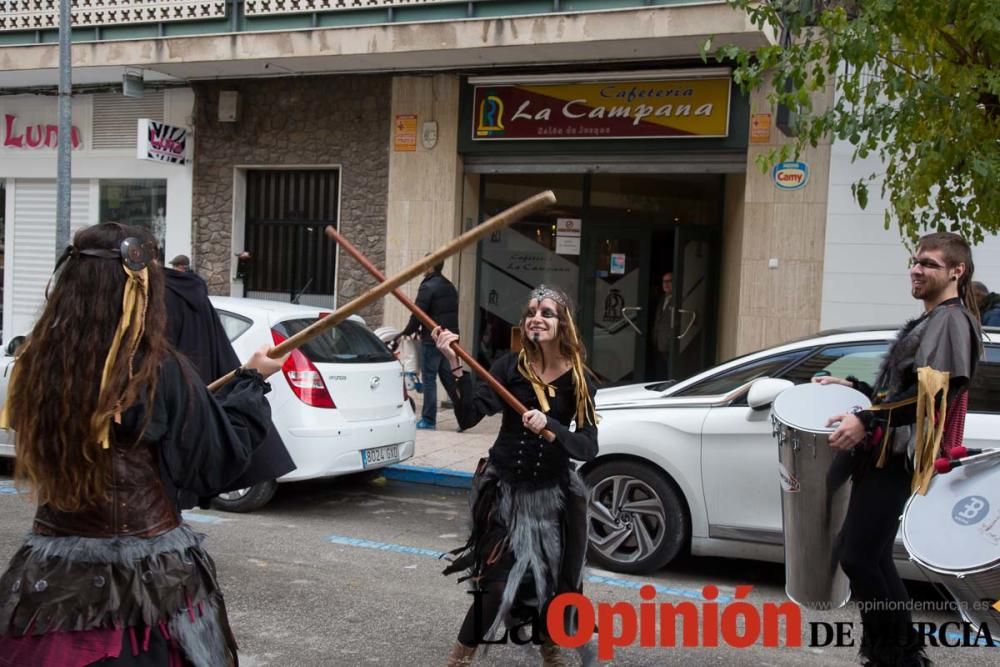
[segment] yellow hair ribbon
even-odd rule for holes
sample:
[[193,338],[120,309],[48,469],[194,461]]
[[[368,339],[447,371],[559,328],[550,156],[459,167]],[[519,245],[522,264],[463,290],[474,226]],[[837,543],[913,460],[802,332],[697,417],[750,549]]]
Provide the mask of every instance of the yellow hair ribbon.
[[[130,379],[132,374],[132,364],[138,344],[144,332],[146,311],[148,303],[148,268],[135,271],[122,264],[124,270],[128,276],[123,293],[122,313],[104,364],[101,380],[98,402],[100,404],[127,333],[128,338],[127,343],[129,373]],[[110,437],[111,421],[105,416],[95,414],[92,421],[92,428],[96,439],[104,450],[110,448]],[[119,421],[121,414],[114,414],[115,421]]]

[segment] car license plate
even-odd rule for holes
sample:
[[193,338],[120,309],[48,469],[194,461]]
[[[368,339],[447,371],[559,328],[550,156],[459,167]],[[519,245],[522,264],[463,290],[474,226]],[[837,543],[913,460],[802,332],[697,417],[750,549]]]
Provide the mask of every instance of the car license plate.
[[362,450],[362,461],[365,468],[375,465],[396,461],[399,459],[399,445],[391,445],[375,448]]

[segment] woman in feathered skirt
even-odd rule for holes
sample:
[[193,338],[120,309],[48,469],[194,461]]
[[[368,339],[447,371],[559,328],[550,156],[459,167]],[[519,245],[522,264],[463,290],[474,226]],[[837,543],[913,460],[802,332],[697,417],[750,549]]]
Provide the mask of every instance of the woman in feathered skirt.
[[30,487],[38,502],[32,529],[0,578],[0,666],[77,667],[98,663],[104,667],[228,667],[238,660],[213,562],[201,544],[202,537],[181,521],[178,504],[181,493],[214,496],[243,471],[266,432],[270,415],[264,378],[281,368],[282,359],[270,360],[261,349],[223,390],[219,399],[209,394],[188,362],[174,352],[164,338],[163,271],[155,262],[156,246],[142,229],[109,223],[80,230],[60,260],[45,307],[16,362],[0,423],[16,430],[16,478]]
[[[461,429],[471,428],[485,416],[503,411],[502,426],[495,442],[474,477],[471,499],[473,527],[470,539],[444,573],[467,571],[478,600],[470,606],[447,665],[453,667],[472,664],[478,645],[499,635],[505,622],[508,627],[524,626],[526,620],[539,619],[535,631],[543,640],[541,651],[545,666],[565,665],[560,650],[544,632],[547,606],[557,594],[582,591],[582,573],[587,545],[587,494],[571,460],[589,461],[597,455],[597,430],[593,399],[595,389],[585,374],[584,353],[565,293],[542,285],[532,292],[521,322],[521,352],[504,355],[491,366],[490,373],[529,409],[523,416],[504,404],[487,383],[475,384],[450,347],[458,336],[444,329],[434,330],[434,340],[454,371],[458,383],[455,411]],[[563,622],[571,632],[577,619],[568,613]]]

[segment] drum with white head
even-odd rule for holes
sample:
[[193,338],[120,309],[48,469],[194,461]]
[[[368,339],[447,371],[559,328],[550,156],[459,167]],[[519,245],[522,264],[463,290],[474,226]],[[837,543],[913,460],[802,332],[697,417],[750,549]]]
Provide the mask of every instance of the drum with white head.
[[1000,602],[1000,458],[995,457],[976,465],[968,465],[933,477],[925,495],[914,494],[905,506],[902,523],[902,538],[910,557],[931,580],[944,586],[955,599],[964,618],[977,626],[987,625],[993,638],[1000,638],[1000,611],[992,606]]
[[849,582],[840,567],[835,551],[835,541],[846,514],[850,491],[849,468],[844,457],[838,458],[838,452],[829,446],[828,439],[837,426],[826,426],[830,417],[869,407],[870,401],[862,393],[839,384],[803,384],[788,389],[777,396],[772,407],[773,434],[778,439],[786,576],[786,593],[790,599],[806,607],[829,609],[844,605],[850,596]]

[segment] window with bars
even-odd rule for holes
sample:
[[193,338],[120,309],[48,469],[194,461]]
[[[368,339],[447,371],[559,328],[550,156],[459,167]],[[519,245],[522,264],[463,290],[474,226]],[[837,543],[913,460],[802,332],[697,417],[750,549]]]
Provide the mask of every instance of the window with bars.
[[292,300],[301,295],[334,295],[336,244],[322,233],[327,225],[337,226],[339,205],[339,172],[335,170],[252,170],[247,172],[245,248],[250,254],[244,273],[245,292],[250,296]]

